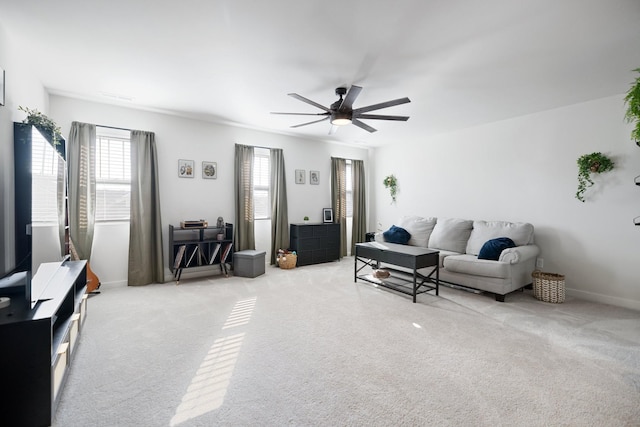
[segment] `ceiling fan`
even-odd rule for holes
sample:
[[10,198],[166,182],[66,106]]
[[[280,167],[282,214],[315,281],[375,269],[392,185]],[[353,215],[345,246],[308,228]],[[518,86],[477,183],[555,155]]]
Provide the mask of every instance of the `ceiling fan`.
[[323,113],[300,113],[272,112],[272,114],[293,115],[300,115],[323,116],[321,119],[292,126],[290,128],[296,128],[324,121],[329,119],[332,126],[329,134],[333,134],[337,129],[338,126],[353,124],[371,133],[377,130],[361,121],[361,119],[407,121],[409,116],[382,115],[374,114],[364,114],[370,111],[381,109],[410,102],[409,98],[405,97],[385,102],[354,109],[353,104],[363,87],[352,85],[347,91],[347,87],[339,87],[335,89],[335,93],[341,98],[328,107],[322,105],[295,93],[289,93],[288,95],[306,103],[314,106],[324,111]]

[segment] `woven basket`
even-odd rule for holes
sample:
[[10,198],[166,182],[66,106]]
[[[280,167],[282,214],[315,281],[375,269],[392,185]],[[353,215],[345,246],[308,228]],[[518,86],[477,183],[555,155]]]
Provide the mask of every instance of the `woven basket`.
[[280,257],[278,263],[279,267],[283,269],[291,269],[295,267],[297,262],[297,255],[295,254],[290,253]]
[[563,275],[552,273],[547,273],[539,271],[532,272],[534,296],[541,301],[553,303],[562,303],[565,299],[565,276]]

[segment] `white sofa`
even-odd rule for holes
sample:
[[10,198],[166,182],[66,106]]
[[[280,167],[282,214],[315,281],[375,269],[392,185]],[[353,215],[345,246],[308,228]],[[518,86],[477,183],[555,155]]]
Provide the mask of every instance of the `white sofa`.
[[[532,283],[532,273],[535,269],[536,258],[540,250],[534,243],[534,228],[532,224],[501,221],[489,221],[411,216],[402,217],[396,226],[405,229],[411,236],[407,244],[439,250],[440,280],[443,282],[493,293],[497,301],[503,302],[506,294],[522,288]],[[479,259],[478,254],[485,243],[490,240],[505,237],[512,240],[516,246],[502,250],[497,260]],[[385,241],[383,233],[379,232],[375,236],[376,241]],[[432,269],[425,269],[421,273],[428,276]]]

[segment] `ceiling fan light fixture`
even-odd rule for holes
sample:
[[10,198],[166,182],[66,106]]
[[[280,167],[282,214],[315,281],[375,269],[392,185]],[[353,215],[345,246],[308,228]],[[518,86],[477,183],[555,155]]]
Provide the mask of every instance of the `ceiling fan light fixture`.
[[346,112],[342,113],[343,112],[334,112],[331,117],[331,122],[333,125],[340,126],[351,124],[352,120],[351,114],[350,114]]

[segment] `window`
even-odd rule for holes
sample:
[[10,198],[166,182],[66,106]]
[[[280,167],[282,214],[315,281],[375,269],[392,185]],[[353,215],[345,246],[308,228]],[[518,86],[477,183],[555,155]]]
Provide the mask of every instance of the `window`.
[[346,218],[353,218],[353,186],[352,165],[352,160],[346,160]]
[[271,211],[270,206],[270,150],[256,147],[254,151],[253,180],[254,200],[254,219],[269,219]]
[[131,169],[130,148],[130,132],[98,127],[96,138],[96,222],[117,221],[128,221],[130,217]]
[[57,184],[59,160],[59,156],[53,147],[36,129],[32,127],[32,223],[41,225],[58,223],[57,199]]

